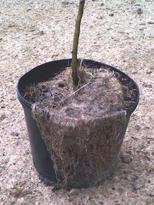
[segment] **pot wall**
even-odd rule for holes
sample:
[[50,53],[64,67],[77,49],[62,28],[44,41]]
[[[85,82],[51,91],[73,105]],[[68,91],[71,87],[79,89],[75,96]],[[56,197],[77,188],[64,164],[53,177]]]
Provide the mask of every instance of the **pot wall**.
[[[44,81],[54,76],[60,71],[65,69],[66,67],[71,66],[71,59],[66,59],[64,60],[54,61],[47,63],[41,65],[36,67],[28,72],[20,78],[17,86],[17,90],[18,98],[23,107],[25,115],[26,122],[31,146],[31,150],[34,164],[36,169],[41,176],[53,182],[57,182],[56,176],[55,173],[49,152],[48,152],[45,144],[41,136],[40,130],[38,128],[36,122],[33,118],[32,116],[31,103],[25,100],[21,94],[21,92],[23,89],[27,84],[37,82]],[[84,65],[85,63],[87,67],[89,66],[93,68],[101,68],[101,67],[110,69],[115,71],[119,73],[124,77],[122,78],[128,78],[132,81],[134,89],[138,90],[137,91],[137,94],[136,101],[132,107],[127,110],[127,119],[122,131],[120,137],[123,140],[126,131],[130,116],[137,106],[139,99],[139,90],[137,85],[131,78],[121,71],[111,66],[98,62],[91,60],[84,60]],[[120,143],[117,151],[117,155],[115,160],[117,161],[122,142]]]

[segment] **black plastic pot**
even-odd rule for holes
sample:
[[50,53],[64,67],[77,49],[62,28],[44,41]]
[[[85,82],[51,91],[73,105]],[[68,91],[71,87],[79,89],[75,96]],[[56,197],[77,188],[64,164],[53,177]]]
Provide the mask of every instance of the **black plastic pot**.
[[[54,61],[47,63],[46,63],[36,67],[28,72],[20,78],[17,86],[17,90],[18,98],[23,107],[28,130],[29,137],[30,141],[33,160],[36,169],[40,176],[52,182],[57,182],[56,176],[51,159],[49,152],[48,152],[45,144],[41,136],[41,134],[38,128],[35,120],[33,119],[32,114],[31,103],[25,100],[21,93],[25,86],[29,84],[30,83],[34,83],[48,80],[51,77],[55,76],[59,71],[63,70],[67,67],[71,66],[71,59],[65,59],[63,60]],[[98,62],[91,60],[87,60],[86,58],[83,62],[87,67],[94,68],[106,68],[112,70],[116,72],[116,74],[121,76],[121,81],[125,81],[128,80],[136,91],[136,96],[135,103],[128,109],[127,110],[127,119],[122,131],[121,134],[120,138],[123,139],[126,131],[130,116],[138,105],[139,97],[139,90],[137,84],[127,75],[121,71],[111,66]],[[121,147],[121,143],[118,148],[117,153],[119,153]]]

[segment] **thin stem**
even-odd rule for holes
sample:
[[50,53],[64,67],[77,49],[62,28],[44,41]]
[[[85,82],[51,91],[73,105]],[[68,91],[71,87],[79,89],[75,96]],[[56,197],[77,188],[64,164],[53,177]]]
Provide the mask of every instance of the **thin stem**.
[[79,2],[79,6],[77,18],[75,28],[75,30],[73,42],[72,58],[72,66],[71,64],[72,70],[72,74],[73,82],[75,86],[75,88],[78,84],[79,79],[77,75],[78,61],[77,57],[78,49],[79,38],[80,32],[81,18],[82,20],[83,12],[84,8],[85,0],[80,0]]

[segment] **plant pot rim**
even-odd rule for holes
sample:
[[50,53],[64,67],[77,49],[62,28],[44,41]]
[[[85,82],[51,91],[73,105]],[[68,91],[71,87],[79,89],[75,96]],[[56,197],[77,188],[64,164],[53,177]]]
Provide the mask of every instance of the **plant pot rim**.
[[[71,65],[72,60],[70,57],[69,59],[65,59],[55,60],[41,64],[42,65],[37,66],[30,70],[22,76],[21,77],[18,82],[17,87],[17,93],[19,101],[25,106],[26,110],[30,113],[32,113],[32,104],[23,97],[20,92],[25,85],[22,83],[33,73],[38,73],[42,66],[49,66],[52,62],[56,66],[58,67],[59,62],[60,64],[64,63],[64,67],[60,70],[64,70],[67,66]],[[137,96],[135,102],[130,108],[125,111],[128,113],[126,114],[130,116],[136,108],[138,104],[139,100],[140,92],[139,93],[139,88],[135,81],[125,73],[122,71],[110,65],[97,61],[96,61],[89,59],[83,59],[83,62],[87,62],[92,65],[96,64],[95,67],[100,67],[100,65],[107,68],[112,69],[112,70],[121,74],[126,78],[128,78],[134,85],[134,87],[137,91]],[[36,81],[34,82],[41,82],[40,80]],[[32,83],[31,81],[28,82]]]

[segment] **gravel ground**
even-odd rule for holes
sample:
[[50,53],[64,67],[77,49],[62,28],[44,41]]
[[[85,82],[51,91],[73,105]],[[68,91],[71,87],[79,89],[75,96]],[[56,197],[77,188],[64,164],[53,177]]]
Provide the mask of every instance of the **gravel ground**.
[[41,182],[33,165],[23,110],[17,98],[16,91],[16,86],[19,79],[22,75],[32,68],[38,65],[55,59],[70,58],[78,0],[59,0],[55,1],[49,0],[44,0],[40,1],[36,0],[0,0],[0,7],[0,80],[0,130],[0,204],[5,205],[17,204],[34,205],[58,205],[96,205],[102,204],[105,205],[135,205],[147,205],[154,204],[154,112],[154,93],[153,89],[154,85],[154,0],[87,0],[82,25],[79,52],[79,57],[92,59],[112,65],[120,69],[130,75],[138,84],[141,92],[140,101],[137,109],[132,115],[122,148],[119,163],[117,169],[113,178],[104,182],[104,184],[96,188],[91,188],[67,192],[63,190],[52,192],[52,186],[48,187]]

